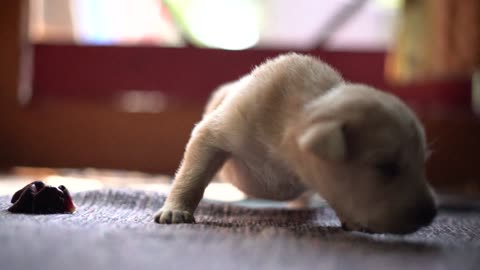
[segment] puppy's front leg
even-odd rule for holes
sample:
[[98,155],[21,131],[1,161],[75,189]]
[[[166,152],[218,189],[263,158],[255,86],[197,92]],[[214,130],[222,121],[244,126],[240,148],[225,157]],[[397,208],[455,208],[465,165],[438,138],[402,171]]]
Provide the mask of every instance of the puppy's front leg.
[[163,207],[153,216],[156,223],[191,223],[195,222],[193,214],[199,202],[203,196],[204,190],[215,174],[223,164],[227,157],[227,153],[215,145],[216,140],[208,129],[208,125],[199,125],[194,131],[185,151],[184,158],[177,174],[171,191]]

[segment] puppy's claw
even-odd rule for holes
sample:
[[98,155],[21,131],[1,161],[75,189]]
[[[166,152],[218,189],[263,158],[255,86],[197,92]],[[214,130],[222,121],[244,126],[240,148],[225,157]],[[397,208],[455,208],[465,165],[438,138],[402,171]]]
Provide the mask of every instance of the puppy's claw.
[[154,216],[154,220],[156,223],[163,224],[171,224],[190,223],[195,223],[195,220],[193,214],[187,211],[181,210],[164,210],[160,209]]

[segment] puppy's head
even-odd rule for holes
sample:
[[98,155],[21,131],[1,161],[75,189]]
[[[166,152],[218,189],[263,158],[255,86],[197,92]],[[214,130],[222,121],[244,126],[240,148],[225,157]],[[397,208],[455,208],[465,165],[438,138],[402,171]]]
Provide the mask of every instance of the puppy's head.
[[298,136],[297,141],[300,149],[307,157],[305,161],[306,174],[312,184],[335,210],[345,229],[379,233],[409,233],[429,224],[437,213],[432,192],[425,178],[424,167],[426,156],[426,146],[423,128],[413,112],[403,103],[398,98],[363,85],[355,84],[341,84],[322,97],[308,105],[307,112],[311,117]]

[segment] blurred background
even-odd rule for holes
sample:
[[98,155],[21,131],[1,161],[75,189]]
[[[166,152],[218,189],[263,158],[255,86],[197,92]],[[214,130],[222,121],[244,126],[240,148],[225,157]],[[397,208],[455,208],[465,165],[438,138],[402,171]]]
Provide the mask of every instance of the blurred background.
[[83,44],[120,45],[153,45],[173,47],[184,47],[190,44],[194,46],[232,50],[239,50],[253,48],[283,48],[310,49],[324,45],[329,49],[376,50],[383,50],[393,43],[394,36],[392,31],[400,9],[401,0],[387,0],[359,1],[341,0],[328,2],[305,0],[294,1],[284,0],[234,0],[230,1],[212,0],[193,0],[167,1],[156,0],[122,1],[104,0],[100,1],[86,0],[32,0],[30,15],[30,35],[35,42],[53,42]]
[[[290,51],[312,54],[321,58],[339,70],[347,80],[366,83],[399,96],[415,109],[425,126],[433,154],[428,163],[428,177],[438,190],[475,194],[480,193],[480,115],[480,2],[476,0],[345,0],[327,1],[305,0],[50,0],[5,0],[0,3],[0,99],[0,165],[5,175],[48,176],[62,174],[103,178],[107,175],[130,177],[131,171],[139,172],[140,177],[132,177],[146,179],[145,173],[172,175],[178,166],[192,127],[200,119],[204,104],[210,92],[221,83],[236,79],[269,57]],[[37,169],[44,168],[71,168],[77,171],[61,169]]]

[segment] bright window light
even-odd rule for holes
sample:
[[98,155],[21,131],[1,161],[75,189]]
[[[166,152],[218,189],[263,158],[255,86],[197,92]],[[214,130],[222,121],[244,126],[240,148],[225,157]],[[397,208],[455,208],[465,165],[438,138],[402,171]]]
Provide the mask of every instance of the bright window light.
[[[260,37],[260,15],[258,2],[246,0],[232,0],[228,1],[222,0],[204,0],[200,1],[186,1],[187,3],[183,8],[182,20],[193,40],[203,46],[210,47],[233,50],[239,50],[249,48],[257,44]],[[170,1],[174,5],[176,1]]]

